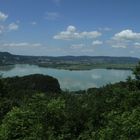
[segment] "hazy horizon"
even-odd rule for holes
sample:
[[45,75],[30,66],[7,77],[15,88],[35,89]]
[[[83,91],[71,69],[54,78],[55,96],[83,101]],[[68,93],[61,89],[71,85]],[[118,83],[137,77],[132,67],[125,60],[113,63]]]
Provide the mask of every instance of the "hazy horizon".
[[25,0],[18,1],[20,0],[1,0],[0,9],[0,52],[7,52],[18,55],[43,56],[117,56],[136,57],[140,58],[140,22],[139,18],[140,8],[139,9],[140,1],[138,0],[82,0]]
[[24,54],[16,54],[4,51],[0,53],[9,53],[13,55],[26,56],[40,57],[129,57],[136,58],[140,59],[140,57],[132,56],[113,56],[109,55],[111,56],[107,55],[101,55],[103,56],[99,55],[30,55],[26,54],[28,55]]

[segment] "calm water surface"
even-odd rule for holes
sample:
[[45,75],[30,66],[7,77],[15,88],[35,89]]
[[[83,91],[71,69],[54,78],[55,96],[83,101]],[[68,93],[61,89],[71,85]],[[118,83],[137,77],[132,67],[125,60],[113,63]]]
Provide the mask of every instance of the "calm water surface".
[[23,76],[31,74],[40,74],[49,75],[54,77],[58,79],[61,87],[64,90],[71,90],[69,91],[81,90],[93,87],[100,87],[109,83],[113,83],[121,81],[125,81],[125,80],[127,77],[132,75],[132,72],[129,70],[115,70],[101,69],[97,69],[82,71],[75,71],[63,70],[48,68],[39,67],[35,65],[16,65],[12,66],[6,66],[0,67],[0,74],[4,77]]

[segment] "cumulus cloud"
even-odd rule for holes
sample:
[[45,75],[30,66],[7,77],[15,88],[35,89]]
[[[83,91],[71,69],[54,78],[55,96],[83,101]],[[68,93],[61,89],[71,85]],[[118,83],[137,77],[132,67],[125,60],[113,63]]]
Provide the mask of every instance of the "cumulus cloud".
[[124,30],[120,32],[115,34],[113,38],[115,40],[139,40],[140,38],[140,33],[133,32],[132,30],[128,29],[126,30]]
[[9,23],[8,30],[10,31],[14,30],[18,30],[19,26],[19,25],[15,23],[11,23],[10,25]]
[[67,31],[70,32],[75,32],[76,31],[76,27],[70,25],[70,26],[67,27]]
[[8,17],[8,15],[3,13],[3,12],[0,11],[0,21],[5,21]]
[[92,42],[93,47],[94,46],[98,46],[103,44],[103,42],[99,40],[96,40]]
[[47,12],[45,16],[45,19],[50,20],[57,20],[60,16],[60,14],[56,12]]
[[78,39],[89,38],[87,39],[91,38],[89,39],[96,38],[102,35],[103,34],[97,31],[93,31],[87,32],[88,31],[80,32],[76,31],[76,27],[71,25],[67,27],[66,31],[63,31],[59,33],[52,38],[62,40],[69,40]]
[[131,29],[126,29],[128,30],[122,30],[122,31],[117,33],[113,36],[109,42],[110,45],[114,48],[125,48],[132,47],[139,48],[140,42],[139,44],[140,38],[140,33],[132,31]]

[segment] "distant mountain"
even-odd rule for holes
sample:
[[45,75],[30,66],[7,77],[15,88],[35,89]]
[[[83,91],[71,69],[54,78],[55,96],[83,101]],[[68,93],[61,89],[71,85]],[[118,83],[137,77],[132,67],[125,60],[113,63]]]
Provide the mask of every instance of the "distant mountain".
[[[122,64],[128,65],[133,64],[137,64],[140,60],[139,58],[133,57],[121,57],[103,56],[61,56],[57,57],[45,56],[30,56],[14,55],[7,52],[0,52],[0,65],[18,64],[34,64],[42,66],[50,67],[65,68],[69,66],[70,65],[77,65],[77,67],[81,66],[97,65],[101,65],[105,64],[109,65],[108,68],[110,68],[110,65],[122,65],[121,67],[124,65]],[[126,68],[128,67],[129,68],[127,65]],[[74,69],[73,67],[72,69]]]
[[27,63],[31,64],[29,63],[35,63],[37,58],[39,57],[26,56],[16,55],[11,54],[7,52],[0,52],[0,65],[16,64],[22,64]]
[[3,56],[11,56],[13,55],[7,52],[0,52],[0,57]]
[[104,56],[61,56],[59,57],[51,57],[50,59],[64,60],[67,61],[81,61],[85,62],[83,61],[92,62],[90,61],[97,63],[107,63],[105,62],[112,63],[119,63],[117,62],[122,63],[127,63],[125,62],[130,63],[137,63],[140,59],[135,57],[120,57]]

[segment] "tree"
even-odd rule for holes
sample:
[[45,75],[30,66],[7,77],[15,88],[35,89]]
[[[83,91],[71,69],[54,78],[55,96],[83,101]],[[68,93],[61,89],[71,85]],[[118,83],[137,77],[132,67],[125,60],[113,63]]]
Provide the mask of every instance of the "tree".
[[33,140],[38,139],[36,140],[41,140],[42,130],[42,126],[34,112],[30,110],[24,110],[20,108],[15,107],[8,113],[7,114],[3,120],[1,125],[0,128],[0,139],[3,140],[24,140],[22,139],[29,140]]
[[0,77],[0,97],[2,97],[4,93],[5,92],[3,83]]
[[133,72],[133,73],[138,81],[139,79],[140,81],[140,61],[137,66],[135,68]]
[[48,104],[47,107],[47,111],[44,116],[44,123],[43,121],[44,126],[45,134],[44,133],[45,139],[52,140],[54,139],[61,140],[65,139],[67,136],[65,128],[66,118],[64,110],[65,110],[65,100],[64,100],[60,98],[56,99],[52,99]]

